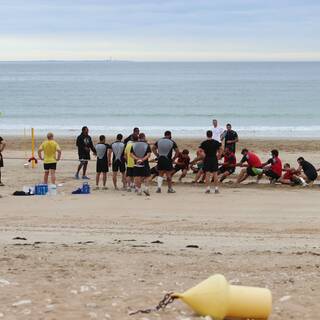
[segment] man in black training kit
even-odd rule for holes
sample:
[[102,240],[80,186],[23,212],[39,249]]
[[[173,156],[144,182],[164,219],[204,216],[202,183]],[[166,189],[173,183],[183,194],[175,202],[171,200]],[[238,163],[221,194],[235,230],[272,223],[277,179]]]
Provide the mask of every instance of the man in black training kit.
[[122,134],[118,134],[116,138],[116,141],[111,144],[111,149],[109,149],[108,157],[109,163],[110,166],[111,164],[111,154],[113,154],[112,163],[113,178],[113,182],[115,190],[119,190],[117,186],[117,175],[118,171],[120,171],[122,179],[123,186],[124,190],[126,186],[126,182],[125,171],[126,170],[124,154],[125,144],[122,142],[123,136]]
[[94,155],[96,155],[96,151],[91,138],[89,135],[89,131],[88,127],[84,126],[81,133],[77,138],[76,143],[77,148],[78,146],[78,152],[80,164],[79,164],[75,177],[77,179],[79,179],[79,175],[81,168],[83,168],[83,172],[82,179],[89,179],[86,175],[87,168],[88,162],[90,159],[90,150],[92,151]]
[[150,196],[148,188],[149,181],[151,173],[150,172],[149,159],[151,155],[151,149],[149,144],[147,143],[146,138],[144,133],[140,133],[138,142],[134,143],[131,148],[131,157],[135,160],[134,171],[134,179],[135,185],[137,189],[137,195],[142,195],[142,183],[144,183],[143,191],[145,195]]
[[129,141],[133,141],[133,137],[134,135],[139,136],[140,131],[138,127],[136,127],[133,129],[133,133],[128,136],[128,137],[124,139],[124,144],[126,145]]
[[229,147],[230,152],[235,153],[236,151],[236,143],[239,141],[237,132],[233,130],[231,124],[228,123],[226,126],[226,129],[223,134],[225,146],[225,148]]
[[[159,175],[157,179],[158,185],[156,192],[161,194],[161,189],[164,175],[166,175],[168,186],[168,193],[175,193],[172,187],[172,181],[173,163],[179,153],[179,151],[176,143],[172,140],[170,131],[166,131],[163,138],[159,139],[153,146],[153,152],[158,159],[157,170],[158,168]],[[173,151],[176,151],[173,158]]]
[[200,156],[196,157],[192,162],[192,165],[201,159],[204,159],[203,170],[205,174],[206,192],[208,194],[211,192],[210,187],[211,181],[213,181],[215,189],[215,194],[219,194],[218,183],[218,174],[217,176],[218,168],[218,161],[221,157],[222,151],[221,143],[213,139],[213,134],[211,130],[208,130],[206,135],[208,140],[203,141],[199,147]]
[[[299,165],[299,168],[296,170],[301,173],[300,179],[302,182],[303,186],[305,186],[310,183],[312,184],[317,178],[318,176],[317,170],[315,168],[310,162],[306,161],[303,157],[299,157],[297,160],[297,161]],[[302,173],[303,170],[303,175]]]
[[107,154],[109,149],[110,149],[110,145],[106,143],[106,139],[104,135],[100,135],[99,140],[99,142],[95,147],[97,155],[96,170],[96,190],[99,190],[99,186],[100,176],[102,172],[103,180],[103,190],[107,190],[106,184],[107,180],[108,164]]

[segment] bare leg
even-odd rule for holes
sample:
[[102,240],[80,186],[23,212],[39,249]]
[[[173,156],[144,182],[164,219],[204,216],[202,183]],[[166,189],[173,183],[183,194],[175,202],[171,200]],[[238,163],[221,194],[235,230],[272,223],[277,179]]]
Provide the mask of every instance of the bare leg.
[[117,172],[113,172],[113,176],[112,176],[114,187],[117,191],[118,188],[117,185]]
[[186,178],[187,173],[187,169],[184,169],[182,172],[181,176],[179,178],[180,183],[185,176]]
[[51,180],[52,184],[56,184],[56,179],[55,170],[50,170]]
[[237,183],[241,183],[242,182],[248,178],[247,169],[242,169],[237,179]]
[[103,172],[103,187],[106,187],[107,177],[107,173],[105,172]]
[[125,172],[122,172],[124,173],[120,173],[122,174],[122,179],[123,187],[125,190],[126,186],[126,179]]
[[215,189],[215,193],[216,193],[220,192],[218,190],[219,179],[218,181],[218,176],[217,172],[213,172],[213,182]]
[[220,180],[220,182],[222,182],[231,174],[229,172],[225,172],[221,175]]
[[48,184],[49,170],[47,171],[45,171],[44,176],[44,184]]
[[168,189],[172,189],[172,176],[170,171],[166,171],[166,175],[167,179]]
[[86,176],[87,166],[88,166],[88,162],[86,161],[83,165],[83,176]]
[[83,167],[83,163],[81,161],[80,163],[77,170],[76,175],[78,176],[82,167]]
[[206,193],[210,193],[211,179],[211,173],[209,172],[205,172],[204,176],[205,180],[206,188]]
[[100,176],[100,172],[97,172],[96,175],[96,187],[99,187]]
[[138,191],[138,195],[141,195],[141,177],[135,177],[134,179],[136,187]]

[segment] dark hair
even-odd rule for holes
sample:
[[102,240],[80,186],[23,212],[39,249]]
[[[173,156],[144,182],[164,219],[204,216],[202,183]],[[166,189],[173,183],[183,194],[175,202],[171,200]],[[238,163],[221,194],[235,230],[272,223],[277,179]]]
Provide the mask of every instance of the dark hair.
[[140,131],[138,127],[135,127],[133,130],[133,132],[139,132]]
[[100,135],[99,138],[100,141],[104,141],[105,139],[105,135]]
[[171,136],[171,131],[167,130],[166,132],[165,130],[164,136]]
[[241,154],[245,154],[243,153],[250,151],[246,148],[243,148],[241,152]]
[[297,161],[304,161],[305,160],[302,156],[298,158]]
[[182,154],[188,155],[189,154],[189,150],[185,149],[182,151]]
[[213,134],[214,133],[210,130],[209,129],[206,133],[206,135],[208,138],[212,138]]
[[83,126],[81,130],[83,132],[89,128],[87,126]]
[[276,157],[278,157],[279,153],[277,149],[273,149],[271,152],[272,155]]
[[139,133],[139,136],[138,136],[140,140],[145,139],[145,134],[143,133]]
[[290,164],[289,163],[285,163],[284,166],[285,167],[289,167],[290,169]]
[[132,137],[131,139],[133,139],[131,140],[135,142],[138,141],[138,135],[136,134],[132,134],[131,138]]
[[116,139],[121,141],[123,137],[123,136],[120,132],[118,135],[117,133]]
[[3,139],[0,135],[0,142],[4,140]]
[[225,125],[228,127],[232,127],[233,126],[229,123]]

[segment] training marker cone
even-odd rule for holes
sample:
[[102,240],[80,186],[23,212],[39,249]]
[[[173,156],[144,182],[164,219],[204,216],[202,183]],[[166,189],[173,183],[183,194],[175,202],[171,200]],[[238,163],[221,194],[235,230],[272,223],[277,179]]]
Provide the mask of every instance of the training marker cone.
[[270,290],[263,288],[250,287],[230,285],[229,284],[223,275],[218,274],[210,277],[194,287],[181,294],[177,293],[173,293],[172,297],[180,299],[190,306],[196,313],[202,316],[210,316],[216,319],[224,319],[225,317],[259,319],[267,319],[271,313],[272,305],[272,298]]

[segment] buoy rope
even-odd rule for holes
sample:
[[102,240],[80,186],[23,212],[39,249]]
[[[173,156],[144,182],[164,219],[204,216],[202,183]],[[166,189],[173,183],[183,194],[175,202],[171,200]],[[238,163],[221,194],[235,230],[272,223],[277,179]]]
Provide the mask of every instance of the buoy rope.
[[158,305],[153,308],[146,309],[142,309],[132,312],[129,313],[130,316],[141,313],[143,314],[147,314],[153,312],[157,312],[157,311],[165,309],[169,304],[173,303],[175,299],[177,299],[178,298],[173,296],[173,292],[169,292],[171,293],[167,293],[164,297],[158,304]]

